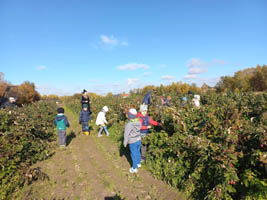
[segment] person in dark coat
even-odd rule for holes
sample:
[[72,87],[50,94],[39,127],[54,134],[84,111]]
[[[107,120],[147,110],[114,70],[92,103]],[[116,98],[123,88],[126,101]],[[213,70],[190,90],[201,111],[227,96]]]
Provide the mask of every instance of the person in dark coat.
[[142,104],[147,105],[149,105],[151,102],[151,92],[148,92],[145,96],[142,102]]
[[81,102],[80,100],[82,109],[83,107],[83,106],[85,103],[88,107],[88,110],[91,115],[90,104],[90,99],[88,95],[86,90],[84,89],[82,93]]
[[88,111],[88,106],[87,104],[83,104],[83,107],[81,111],[80,110],[79,122],[82,126],[82,131],[83,131],[85,135],[89,135],[89,120],[91,119],[89,109]]
[[4,109],[9,108],[14,108],[16,105],[16,101],[14,97],[9,97],[8,101],[2,104],[1,107],[2,108]]

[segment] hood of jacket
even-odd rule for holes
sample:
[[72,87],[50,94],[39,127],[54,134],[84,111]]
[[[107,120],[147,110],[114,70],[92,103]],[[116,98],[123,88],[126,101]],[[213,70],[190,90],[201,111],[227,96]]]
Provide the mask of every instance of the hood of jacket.
[[57,122],[59,120],[61,120],[65,118],[64,114],[57,114],[56,117]]
[[141,127],[141,123],[138,118],[136,119],[129,120],[129,121],[126,125],[124,135],[124,146],[126,146],[128,144],[134,143],[140,140],[141,140],[140,131]]

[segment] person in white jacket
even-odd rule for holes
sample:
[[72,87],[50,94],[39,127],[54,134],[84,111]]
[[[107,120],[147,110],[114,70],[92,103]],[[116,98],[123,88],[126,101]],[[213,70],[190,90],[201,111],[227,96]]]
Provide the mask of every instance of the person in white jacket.
[[194,98],[192,100],[193,104],[198,108],[200,107],[200,95],[194,95]]
[[106,106],[105,105],[99,113],[98,113],[96,121],[96,125],[98,125],[99,126],[98,137],[101,137],[102,135],[103,128],[107,136],[109,136],[109,133],[107,129],[107,126],[106,126],[108,123],[105,116],[106,112],[108,112],[108,107]]

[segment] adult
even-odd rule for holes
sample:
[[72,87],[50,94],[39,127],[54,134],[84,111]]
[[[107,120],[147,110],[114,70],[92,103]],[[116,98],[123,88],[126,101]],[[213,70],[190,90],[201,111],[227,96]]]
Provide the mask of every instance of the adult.
[[148,92],[145,96],[142,102],[142,104],[147,105],[149,105],[151,102],[151,92]]
[[166,98],[163,96],[160,97],[161,101],[161,105],[164,105],[170,107],[171,106],[170,102],[171,98],[171,96],[169,96]]
[[16,99],[13,97],[9,97],[8,101],[2,104],[1,107],[1,108],[5,109],[6,108],[14,108],[16,105]]
[[91,115],[90,104],[90,99],[88,95],[86,90],[84,89],[82,93],[81,102],[80,100],[82,109],[83,107],[83,106],[85,103],[88,107],[88,110]]

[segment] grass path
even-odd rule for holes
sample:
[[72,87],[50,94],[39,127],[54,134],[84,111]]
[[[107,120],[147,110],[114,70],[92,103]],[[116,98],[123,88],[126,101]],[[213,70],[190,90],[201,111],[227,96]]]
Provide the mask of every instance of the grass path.
[[50,181],[37,181],[30,185],[25,187],[14,196],[15,199],[32,199],[79,200],[98,200],[125,199],[132,200],[136,199],[141,200],[159,199],[166,200],[180,200],[184,199],[178,191],[161,181],[154,179],[150,173],[143,168],[140,169],[138,174],[129,174],[130,164],[125,156],[120,156],[119,149],[114,142],[105,136],[98,138],[96,137],[97,133],[94,130],[89,137],[80,133],[81,128],[78,122],[78,116],[66,109],[66,115],[68,116],[71,126],[68,130],[68,149],[64,150],[57,149],[55,155],[49,159],[38,163],[34,167],[38,167],[50,177]]

